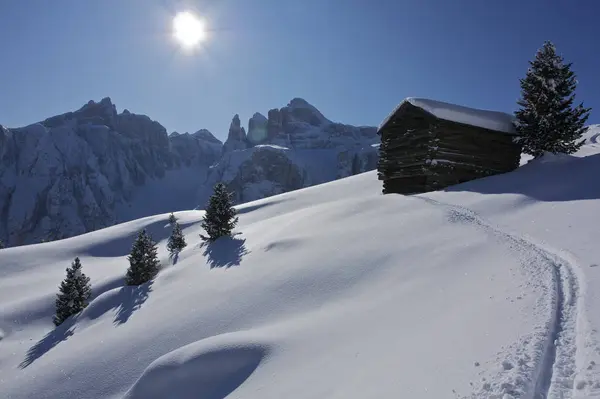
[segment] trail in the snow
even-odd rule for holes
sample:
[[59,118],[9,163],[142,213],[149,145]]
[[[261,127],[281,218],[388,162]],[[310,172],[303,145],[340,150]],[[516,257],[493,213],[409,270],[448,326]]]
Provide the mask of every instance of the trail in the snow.
[[[536,363],[529,386],[521,397],[536,399],[557,398],[565,399],[572,397],[576,372],[576,337],[578,285],[571,263],[560,256],[519,236],[505,232],[485,220],[474,211],[460,206],[444,203],[422,196],[415,197],[436,206],[447,208],[450,221],[468,223],[481,228],[527,254],[524,265],[533,276],[539,277],[544,270],[540,268],[550,267],[551,282],[540,281],[536,283],[552,285],[548,289],[547,308],[548,320],[539,337],[535,359]],[[514,385],[503,383],[499,385],[504,394],[514,395]],[[522,382],[524,376],[516,376]]]

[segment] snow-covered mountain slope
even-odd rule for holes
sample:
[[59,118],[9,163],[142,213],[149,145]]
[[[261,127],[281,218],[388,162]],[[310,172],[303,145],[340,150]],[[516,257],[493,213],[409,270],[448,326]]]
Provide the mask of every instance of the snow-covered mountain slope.
[[[214,182],[222,178],[224,168],[233,179],[227,181],[231,189],[236,191],[238,200],[251,200],[375,168],[376,150],[371,145],[377,142],[375,128],[347,126],[331,122],[305,100],[295,99],[286,107],[269,111],[270,120],[256,113],[248,124],[253,136],[248,139],[237,114],[231,124],[228,139],[224,145],[204,128],[193,134],[174,132],[168,136],[164,127],[146,116],[133,114],[126,110],[119,114],[109,97],[97,103],[91,101],[79,110],[50,118],[33,125],[17,129],[0,128],[0,239],[10,246],[64,238],[140,217],[176,210],[191,209],[204,202]],[[280,173],[274,181],[260,171],[264,164],[263,151],[255,151],[253,145],[283,142],[290,144],[277,158],[269,158],[271,168],[285,167],[290,164],[305,175],[299,182],[283,180]],[[322,158],[324,149],[340,161],[328,164],[328,169],[316,169],[311,162],[312,158]],[[244,169],[231,170],[230,156],[245,161],[237,163]],[[307,148],[316,151],[313,155],[306,153]],[[307,166],[293,164],[298,159]],[[219,164],[213,171],[208,168],[215,163]],[[233,155],[234,150],[246,153]],[[167,198],[161,192],[172,193]],[[296,150],[305,152],[300,155],[295,154]]]
[[[383,195],[374,171],[240,205],[237,236],[206,246],[200,240],[202,211],[177,212],[189,244],[174,265],[166,256],[167,214],[148,217],[65,240],[0,251],[0,398],[24,398],[285,398],[587,398],[600,396],[600,320],[597,310],[600,306],[600,249],[597,244],[600,228],[593,217],[600,213],[600,191],[594,183],[600,163],[600,150],[587,144],[578,156],[538,159],[511,173],[470,182],[445,191],[413,196]],[[52,327],[54,295],[68,265],[78,255],[93,284],[93,298],[87,309],[61,327]],[[163,270],[151,285],[123,288],[123,276],[128,265],[126,257],[137,231],[145,227],[159,242]]]
[[119,213],[122,204],[130,204],[139,187],[155,180],[163,180],[169,170],[184,168],[194,168],[201,182],[205,178],[208,168],[220,155],[220,145],[203,136],[179,135],[170,139],[162,126],[146,116],[133,114],[126,110],[119,114],[108,97],[97,103],[91,101],[79,110],[50,118],[40,123],[17,129],[0,129],[0,236],[6,244],[15,245],[63,238],[112,225],[116,222],[130,219],[129,212]]

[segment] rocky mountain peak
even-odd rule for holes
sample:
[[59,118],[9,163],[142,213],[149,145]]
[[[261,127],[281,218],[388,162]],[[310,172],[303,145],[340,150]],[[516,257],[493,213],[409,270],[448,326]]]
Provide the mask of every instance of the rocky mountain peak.
[[257,112],[249,119],[248,126],[248,141],[253,144],[259,144],[264,142],[268,140],[267,128],[268,122],[268,118],[261,114]]
[[246,135],[245,129],[241,126],[241,122],[238,114],[235,114],[233,118],[229,128],[228,137],[223,146],[223,153],[238,150],[245,149],[249,147]]
[[79,110],[51,117],[41,122],[46,128],[52,128],[64,125],[70,123],[76,125],[86,124],[99,125],[104,125],[114,129],[117,115],[116,107],[108,96],[98,102],[91,100],[80,108]]
[[205,140],[212,143],[222,144],[222,142],[213,135],[209,130],[205,129],[201,129],[196,132],[192,134],[192,136]]
[[331,122],[315,107],[302,98],[293,98],[286,107],[282,108],[281,111],[284,115],[283,123],[302,122],[307,123],[313,126],[319,126]]

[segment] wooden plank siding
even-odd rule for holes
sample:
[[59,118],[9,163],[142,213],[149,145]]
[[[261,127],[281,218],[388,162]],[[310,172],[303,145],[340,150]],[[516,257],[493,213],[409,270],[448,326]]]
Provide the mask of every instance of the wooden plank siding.
[[441,119],[406,101],[378,132],[381,136],[380,157],[378,164],[378,178],[383,181],[383,193],[414,194],[442,189],[448,186],[495,174],[508,172],[518,167],[522,148],[513,142],[514,135]]

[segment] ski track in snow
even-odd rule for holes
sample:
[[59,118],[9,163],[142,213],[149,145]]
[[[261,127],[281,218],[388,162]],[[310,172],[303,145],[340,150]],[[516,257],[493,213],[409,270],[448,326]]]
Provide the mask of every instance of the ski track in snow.
[[577,266],[550,250],[546,249],[522,237],[503,231],[485,220],[474,211],[460,206],[441,202],[422,196],[414,196],[416,198],[448,210],[448,219],[454,223],[466,223],[482,229],[505,243],[522,255],[522,263],[525,273],[529,278],[528,284],[540,289],[545,294],[537,300],[535,313],[547,314],[546,325],[534,327],[534,332],[500,353],[498,361],[503,358],[499,372],[493,379],[483,377],[479,392],[473,393],[470,398],[491,398],[505,399],[516,398],[539,399],[565,399],[573,397],[576,389],[583,388],[575,385],[577,342],[577,326],[579,303],[579,287],[574,268]]

